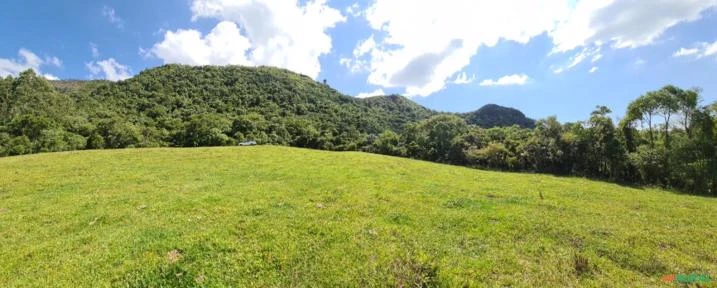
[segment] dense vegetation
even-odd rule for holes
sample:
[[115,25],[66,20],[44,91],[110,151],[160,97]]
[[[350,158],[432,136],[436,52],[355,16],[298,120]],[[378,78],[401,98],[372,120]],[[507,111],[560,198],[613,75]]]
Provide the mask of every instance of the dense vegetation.
[[676,287],[660,279],[667,274],[708,274],[714,276],[717,271],[717,255],[714,250],[717,237],[717,199],[677,194],[657,189],[642,189],[577,178],[486,171],[358,152],[342,153],[274,146],[175,149],[160,148],[53,153],[0,158],[0,287]]
[[440,115],[408,125],[401,135],[385,131],[370,147],[372,152],[416,158],[433,161],[503,170],[530,171],[563,175],[574,175],[611,180],[624,183],[657,185],[696,193],[717,195],[717,105],[699,107],[699,89],[685,90],[672,86],[667,86],[657,91],[648,92],[629,105],[626,117],[616,125],[609,116],[611,112],[607,107],[598,106],[587,121],[561,124],[553,117],[537,121],[535,129],[524,129],[517,126],[486,129],[466,124],[461,118],[451,115]]
[[524,128],[534,128],[535,124],[534,120],[526,117],[522,112],[516,109],[492,104],[488,104],[475,111],[467,113],[464,116],[467,124],[483,127],[507,127],[515,125]]
[[717,144],[716,131],[717,105],[700,106],[700,91],[668,86],[641,96],[628,107],[627,116],[618,123],[614,123],[607,107],[598,107],[586,121],[560,124],[555,117],[533,121],[516,110],[492,105],[467,114],[441,113],[429,110],[400,96],[375,97],[359,99],[343,95],[326,85],[285,70],[266,67],[196,67],[169,65],[145,71],[131,79],[114,83],[105,81],[78,82],[66,81],[50,83],[29,70],[14,78],[0,79],[0,156],[84,149],[175,146],[186,147],[234,145],[239,141],[254,140],[261,144],[273,144],[329,150],[356,150],[462,165],[494,169],[584,176],[634,184],[658,185],[696,193],[717,195]]
[[194,67],[175,65],[169,65],[148,70],[129,80],[116,83],[101,81],[83,82],[71,81],[49,82],[27,70],[16,78],[10,77],[0,80],[0,150],[0,155],[15,155],[39,152],[107,148],[172,146],[204,146],[235,145],[237,141],[254,140],[263,144],[273,144],[333,150],[357,150],[366,143],[366,139],[385,130],[399,131],[405,124],[424,119],[436,113],[398,96],[362,100],[343,95],[327,86],[300,75],[276,68],[218,67]]

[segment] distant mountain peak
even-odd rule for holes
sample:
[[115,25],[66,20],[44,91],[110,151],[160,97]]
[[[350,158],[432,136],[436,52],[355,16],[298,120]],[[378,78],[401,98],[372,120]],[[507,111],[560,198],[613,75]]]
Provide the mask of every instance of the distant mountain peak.
[[466,121],[469,124],[475,125],[486,128],[497,127],[503,127],[517,125],[523,128],[533,128],[535,125],[535,120],[527,117],[519,110],[514,108],[501,106],[496,104],[487,104],[477,110],[463,114]]

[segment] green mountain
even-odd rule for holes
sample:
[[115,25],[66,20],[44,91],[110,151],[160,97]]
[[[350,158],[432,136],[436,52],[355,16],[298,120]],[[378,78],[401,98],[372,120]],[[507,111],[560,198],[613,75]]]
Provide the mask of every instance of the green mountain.
[[93,148],[151,147],[160,146],[205,146],[232,145],[240,141],[253,140],[263,144],[273,144],[333,150],[357,150],[371,142],[372,137],[388,130],[399,133],[408,125],[438,114],[404,97],[395,95],[359,99],[342,94],[328,86],[305,76],[282,69],[269,67],[211,66],[196,67],[179,65],[167,65],[144,71],[125,81],[48,81],[28,71],[16,78],[2,79],[0,86],[0,117],[0,155],[8,155]]
[[475,111],[463,114],[463,116],[469,124],[475,125],[486,128],[497,127],[507,127],[517,125],[523,128],[535,128],[535,120],[528,118],[520,111],[513,108],[505,107],[494,104],[488,104]]

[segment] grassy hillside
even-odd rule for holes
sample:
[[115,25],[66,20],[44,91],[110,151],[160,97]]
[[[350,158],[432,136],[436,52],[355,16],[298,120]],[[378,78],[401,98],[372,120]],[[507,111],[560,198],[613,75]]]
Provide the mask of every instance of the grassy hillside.
[[717,273],[717,199],[674,194],[665,191],[636,189],[575,178],[492,172],[355,152],[329,152],[280,147],[253,147],[149,149],[69,152],[0,158],[0,287],[27,286],[124,286],[128,287],[185,286],[412,286],[416,285],[549,287],[562,286],[661,286],[661,275],[677,273]]

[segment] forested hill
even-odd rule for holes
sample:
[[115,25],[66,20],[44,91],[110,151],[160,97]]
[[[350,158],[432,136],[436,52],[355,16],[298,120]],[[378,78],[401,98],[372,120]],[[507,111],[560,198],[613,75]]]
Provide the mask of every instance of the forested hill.
[[[218,67],[214,66],[194,67],[175,65],[168,65],[145,71],[129,80],[100,87],[91,93],[91,98],[99,99],[114,107],[120,107],[134,118],[130,121],[141,125],[159,127],[162,133],[174,134],[174,138],[163,141],[179,146],[193,146],[216,145],[221,143],[207,143],[190,135],[182,134],[181,130],[186,123],[213,126],[230,138],[218,142],[230,141],[255,140],[261,143],[286,144],[297,146],[337,150],[355,150],[367,135],[382,133],[386,129],[400,130],[405,124],[425,119],[432,114],[426,108],[416,109],[412,106],[405,108],[396,106],[415,104],[408,100],[404,103],[369,103],[340,93],[326,85],[287,70],[268,67],[253,68],[236,66]],[[408,110],[415,113],[400,113]]]
[[179,65],[166,65],[144,71],[129,80],[117,82],[103,81],[47,81],[30,71],[22,73],[19,77],[2,79],[0,115],[0,155],[14,155],[38,152],[72,150],[87,148],[106,148],[172,146],[203,146],[232,145],[245,140],[254,140],[260,143],[286,145],[333,150],[357,150],[367,145],[380,133],[390,131],[399,133],[408,125],[441,113],[430,110],[402,96],[382,96],[360,99],[344,95],[331,88],[308,77],[285,70],[271,67],[211,66],[196,67]]
[[218,67],[214,66],[196,67],[176,65],[168,65],[144,71],[129,80],[117,82],[101,81],[47,81],[30,71],[22,73],[19,77],[2,79],[0,83],[0,155],[9,155],[90,148],[119,148],[124,147],[233,145],[239,141],[254,140],[260,143],[287,145],[335,150],[358,150],[372,136],[387,130],[400,132],[406,124],[420,121],[436,113],[400,96],[375,97],[370,99],[359,99],[341,94],[328,86],[287,70],[268,67],[255,68],[234,66]]
[[468,124],[472,124],[486,128],[495,127],[507,127],[515,125],[525,128],[535,128],[535,121],[527,117],[520,111],[513,108],[505,107],[494,104],[488,104],[475,111],[463,114],[463,116]]

